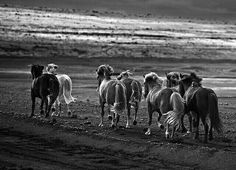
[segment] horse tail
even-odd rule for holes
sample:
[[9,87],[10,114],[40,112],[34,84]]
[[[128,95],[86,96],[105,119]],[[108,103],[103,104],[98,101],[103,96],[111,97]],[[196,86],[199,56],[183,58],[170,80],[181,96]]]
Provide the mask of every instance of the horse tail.
[[211,126],[218,132],[216,133],[221,133],[223,130],[223,126],[221,120],[219,116],[218,104],[218,100],[216,94],[214,93],[209,93],[208,96],[209,111],[209,115],[211,123]]
[[68,104],[72,102],[75,102],[76,100],[76,98],[72,97],[71,93],[72,91],[72,82],[69,76],[65,76],[65,78],[64,83],[61,84],[63,89],[63,93],[64,99],[67,105]]
[[178,128],[181,127],[181,120],[182,116],[184,113],[184,100],[179,93],[175,92],[174,91],[170,97],[170,104],[173,110],[171,110],[168,112],[162,115],[167,115],[166,120],[165,118],[165,123],[172,125]]
[[120,113],[124,112],[124,111],[126,108],[126,90],[125,86],[120,83],[117,83],[115,86],[115,101],[114,105],[111,109],[111,111],[112,111],[119,114]]
[[131,102],[140,102],[141,100],[142,91],[140,91],[140,87],[138,83],[139,82],[133,81],[132,81],[131,85],[132,89],[132,93],[130,99]]

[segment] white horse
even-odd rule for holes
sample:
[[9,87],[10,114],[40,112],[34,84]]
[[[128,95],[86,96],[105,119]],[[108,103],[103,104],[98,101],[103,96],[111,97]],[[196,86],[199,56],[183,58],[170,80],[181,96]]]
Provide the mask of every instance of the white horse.
[[[58,74],[56,76],[59,81],[60,86],[59,90],[59,94],[56,101],[53,106],[54,106],[52,110],[53,112],[52,116],[53,115],[56,116],[60,116],[61,112],[62,114],[61,107],[61,99],[64,98],[65,104],[66,102],[68,116],[72,115],[71,114],[71,111],[69,107],[69,104],[76,101],[76,98],[72,97],[71,93],[72,91],[72,81],[70,77],[68,75],[64,74]],[[59,109],[59,111],[56,115],[56,105],[58,105]]]
[[166,130],[165,135],[167,139],[169,136],[169,126],[172,125],[172,133],[171,138],[173,138],[175,130],[175,128],[181,126],[181,118],[184,113],[184,101],[180,94],[177,92],[173,91],[173,89],[169,88],[162,88],[162,86],[163,80],[160,79],[156,73],[152,72],[144,76],[144,96],[146,99],[148,107],[149,119],[149,127],[146,133],[145,134],[150,136],[151,132],[152,116],[153,112],[158,112],[159,116],[158,117],[158,125],[161,129],[165,127],[159,122],[162,115],[166,115],[167,117],[165,120],[166,126]]
[[[99,126],[103,126],[104,109],[105,103],[107,103],[109,108],[108,109],[108,119],[111,120],[111,127],[116,127],[121,113],[125,112],[126,106],[126,88],[124,84],[120,81],[115,79],[111,79],[111,76],[113,72],[114,72],[112,67],[108,65],[100,65],[96,71],[98,83],[98,87],[99,99],[101,110],[101,121],[99,125]],[[114,113],[112,118],[110,114],[111,110]],[[126,127],[129,126],[128,116],[127,119],[127,123]]]

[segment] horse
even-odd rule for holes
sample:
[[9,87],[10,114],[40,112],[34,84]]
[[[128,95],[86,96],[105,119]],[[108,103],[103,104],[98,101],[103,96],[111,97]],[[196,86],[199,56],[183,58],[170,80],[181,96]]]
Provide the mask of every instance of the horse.
[[[213,133],[212,131],[213,129],[220,133],[222,132],[223,126],[219,115],[218,104],[218,100],[217,96],[213,90],[209,88],[205,88],[200,85],[199,85],[202,79],[198,77],[195,73],[190,73],[190,75],[182,77],[182,78],[180,82],[180,94],[185,97],[186,105],[186,112],[191,112],[193,119],[193,127],[195,132],[194,139],[199,139],[199,122],[201,118],[201,120],[203,124],[205,133],[204,136],[204,143],[208,143],[208,131],[209,133],[209,140],[213,140]],[[210,124],[210,129],[209,131],[209,126],[206,120],[208,118],[209,118]]]
[[132,106],[135,110],[134,118],[133,123],[133,125],[136,125],[137,123],[137,114],[139,107],[139,103],[141,102],[142,92],[142,87],[141,83],[137,80],[133,78],[132,78],[129,76],[133,74],[129,72],[129,70],[119,73],[121,74],[117,76],[117,79],[124,83],[124,84],[126,88],[126,96],[127,102],[126,100],[127,106],[127,113],[130,120],[130,116],[131,108]]
[[[67,113],[69,117],[71,115],[71,111],[69,107],[69,104],[76,101],[76,98],[72,97],[71,93],[72,91],[72,81],[70,77],[68,75],[64,74],[57,74],[56,76],[58,80],[60,85],[59,88],[59,94],[54,104],[53,103],[52,113],[53,111],[52,115],[59,116],[60,116],[61,112],[61,99],[63,98],[66,104],[67,108]],[[57,114],[55,113],[56,109],[55,109],[57,104],[59,108],[59,113]]]
[[[98,83],[98,88],[97,88],[99,96],[99,101],[101,109],[101,121],[99,125],[101,128],[103,125],[104,109],[106,102],[108,105],[108,119],[111,120],[111,127],[116,127],[118,122],[119,122],[120,114],[122,114],[126,109],[126,100],[127,102],[126,95],[126,88],[123,82],[120,81],[116,79],[111,79],[111,76],[114,71],[112,67],[108,65],[100,65],[97,69],[96,71]],[[127,122],[126,127],[129,127],[129,118],[127,115]],[[111,113],[110,115],[111,110],[114,114],[112,119]]]
[[[52,104],[53,104],[58,96],[59,92],[59,82],[55,75],[51,74],[42,74],[43,72],[44,66],[40,65],[36,64],[38,65],[31,65],[31,73],[33,81],[32,80],[31,90],[32,110],[30,117],[33,117],[34,115],[35,105],[35,101],[36,97],[40,98],[41,99],[40,112],[41,115],[44,114],[43,106],[45,102],[45,110],[46,114],[45,117],[48,117],[51,109]],[[48,100],[49,98],[49,102]]]
[[[166,75],[166,79],[164,81],[163,86],[166,87],[172,88],[178,92],[179,92],[179,81],[185,76],[187,76],[187,74],[178,72],[168,72],[170,73],[165,73]],[[190,113],[185,112],[182,117],[181,120],[181,131],[184,133],[185,132],[189,133],[192,132],[192,117]],[[186,115],[188,116],[189,124],[189,130],[186,129],[184,125],[184,116]],[[183,96],[184,95],[180,96],[183,97]]]
[[172,125],[172,133],[171,138],[173,138],[176,127],[179,127],[181,124],[181,118],[184,113],[184,101],[183,99],[177,91],[176,93],[173,89],[165,87],[166,88],[162,88],[162,85],[163,81],[159,78],[157,74],[153,72],[151,72],[145,75],[144,76],[144,96],[146,99],[148,109],[149,119],[149,127],[145,134],[150,136],[151,132],[152,116],[153,112],[158,112],[158,124],[157,122],[159,128],[163,129],[165,127],[159,122],[160,120],[162,115],[167,115],[167,117],[165,120],[166,126],[165,137],[168,138],[169,136],[169,126]]

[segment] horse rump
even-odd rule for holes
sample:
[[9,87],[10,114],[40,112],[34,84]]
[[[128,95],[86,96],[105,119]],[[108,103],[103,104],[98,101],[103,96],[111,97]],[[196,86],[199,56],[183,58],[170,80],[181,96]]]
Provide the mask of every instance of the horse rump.
[[126,108],[126,94],[125,90],[126,90],[124,86],[120,83],[119,83],[115,85],[115,101],[114,105],[111,109],[111,111],[116,112],[114,113],[119,114],[123,112],[124,112],[124,111]]

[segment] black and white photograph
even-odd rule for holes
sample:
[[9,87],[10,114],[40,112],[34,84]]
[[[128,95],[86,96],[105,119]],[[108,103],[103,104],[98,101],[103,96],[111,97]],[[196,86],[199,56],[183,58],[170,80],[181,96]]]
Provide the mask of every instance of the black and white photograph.
[[0,0],[0,170],[142,170],[236,170],[236,0],[231,0]]

